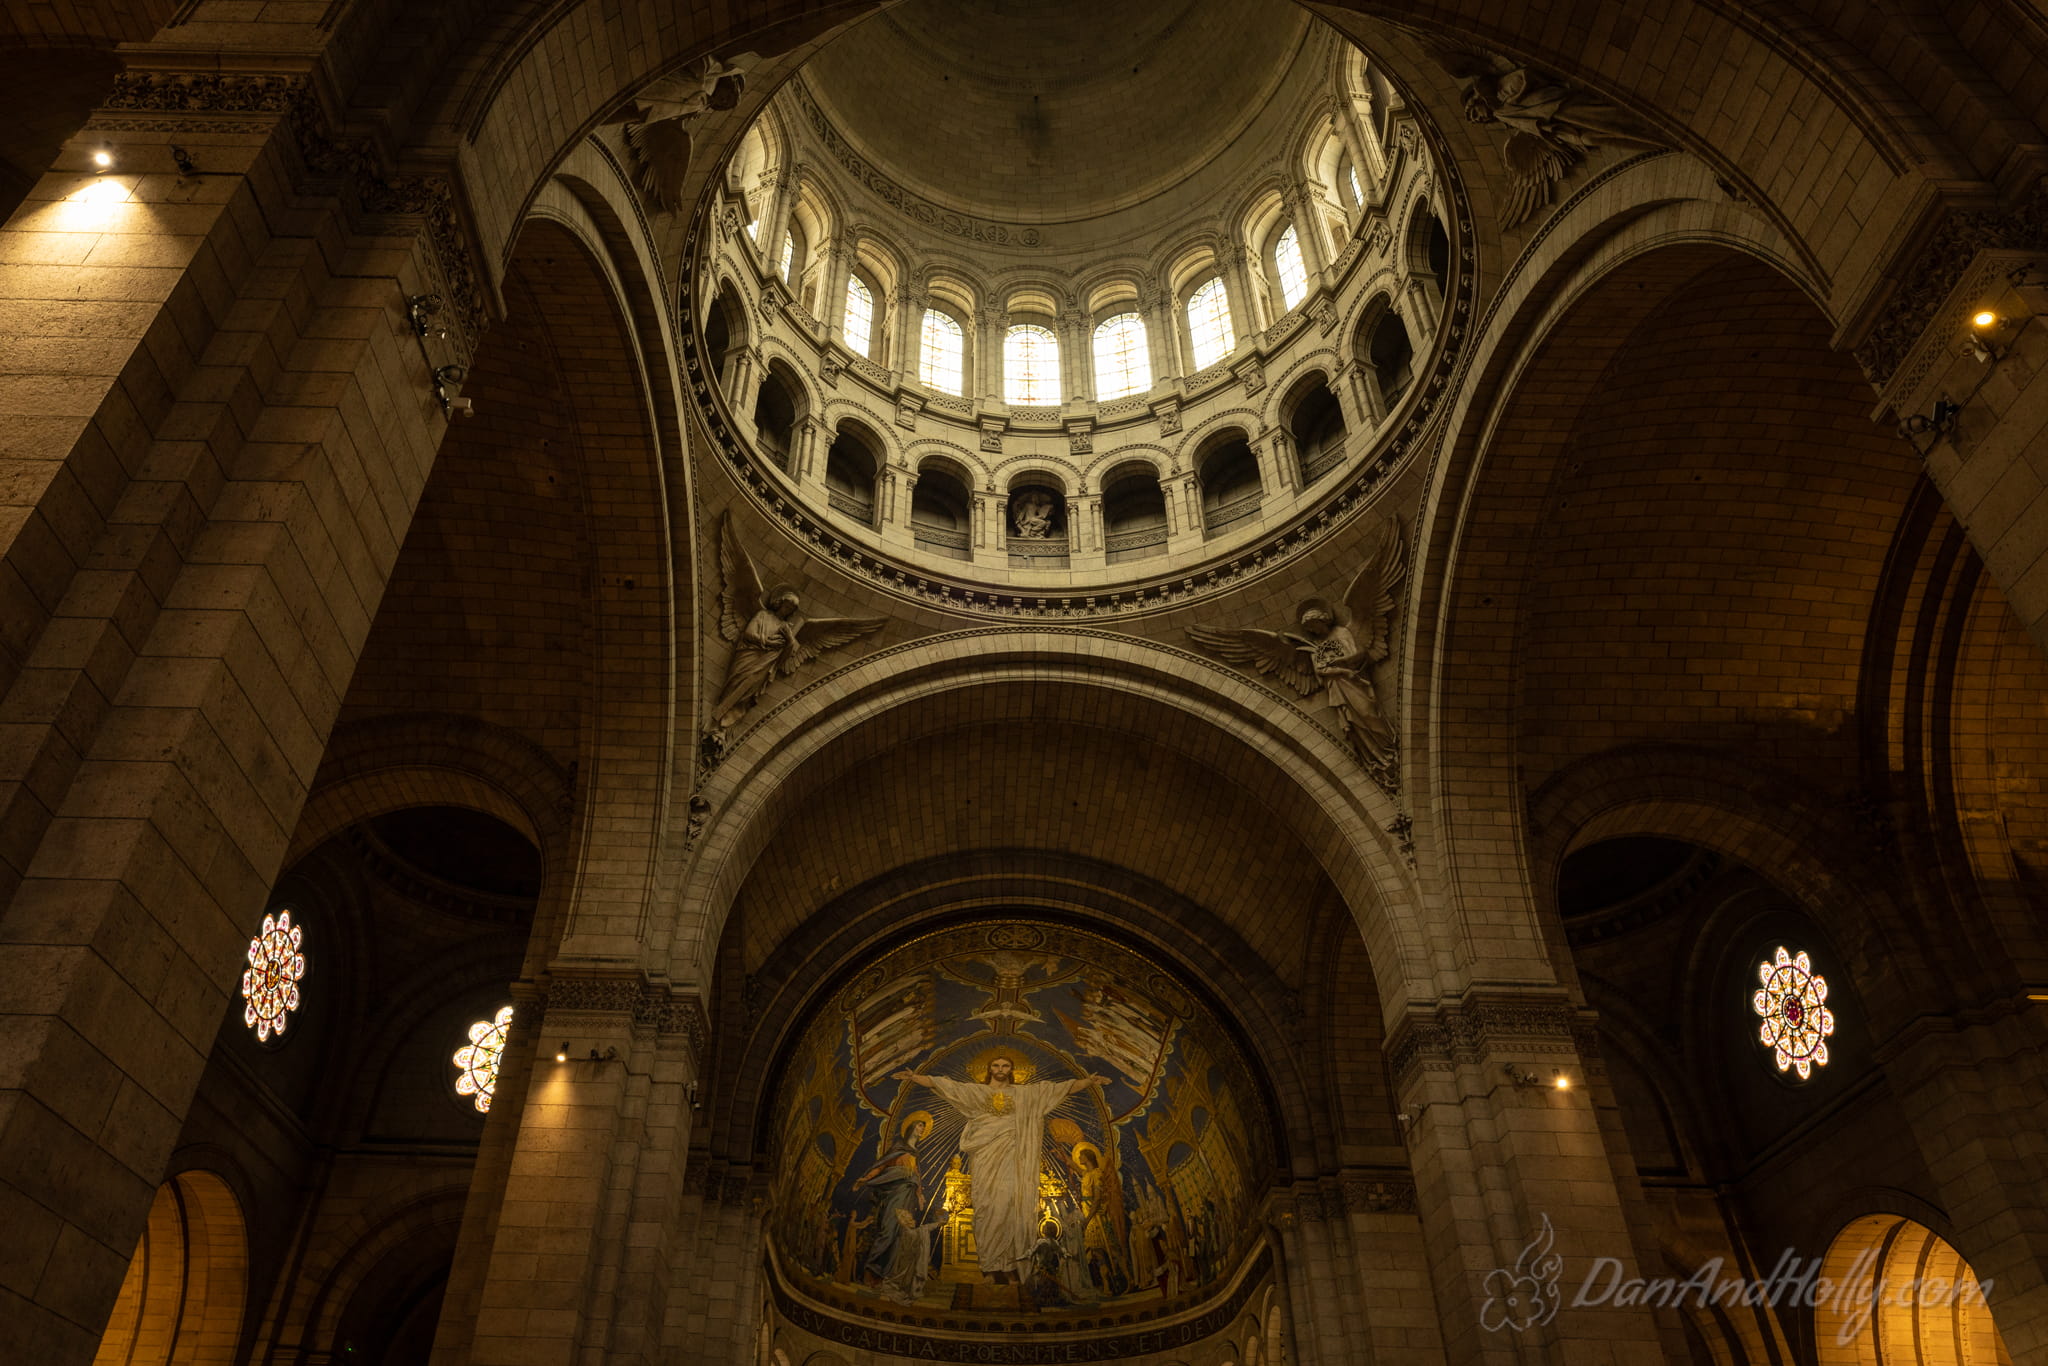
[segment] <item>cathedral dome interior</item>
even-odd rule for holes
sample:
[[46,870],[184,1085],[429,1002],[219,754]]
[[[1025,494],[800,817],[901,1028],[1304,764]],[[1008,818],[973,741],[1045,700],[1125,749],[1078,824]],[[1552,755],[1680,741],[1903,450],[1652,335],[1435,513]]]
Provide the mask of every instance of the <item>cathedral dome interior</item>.
[[2030,0],[1565,0],[1544,7],[1366,0],[519,0],[0,2],[0,1227],[0,1362],[55,1366],[1028,1366],[1991,1365],[2048,1361],[2048,819],[2048,26]]

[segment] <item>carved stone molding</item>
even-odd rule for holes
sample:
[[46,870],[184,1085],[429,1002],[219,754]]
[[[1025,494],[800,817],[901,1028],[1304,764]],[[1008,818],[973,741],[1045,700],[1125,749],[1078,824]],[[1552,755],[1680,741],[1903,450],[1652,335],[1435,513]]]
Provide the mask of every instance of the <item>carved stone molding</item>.
[[1890,277],[1901,282],[1879,318],[1853,354],[1873,386],[1885,390],[1935,318],[1935,314],[1981,250],[2048,250],[2048,178],[2042,179],[2030,193],[2009,209],[1987,210],[1949,209],[1913,260],[1890,272]]
[[1410,1011],[1391,1033],[1386,1046],[1389,1071],[1400,1085],[1414,1069],[1443,1069],[1484,1062],[1499,1052],[1579,1054],[1581,1038],[1591,1042],[1591,1026],[1570,1003],[1556,997],[1473,993],[1460,1003],[1439,1005],[1433,1012]]
[[454,325],[449,331],[460,361],[466,364],[487,321],[485,297],[468,234],[460,219],[453,180],[441,175],[389,175],[372,141],[343,139],[334,132],[309,79],[298,74],[155,71],[122,72],[88,127],[112,131],[219,132],[261,127],[266,116],[288,118],[302,168],[310,179],[335,181],[353,215],[401,221],[364,225],[380,233],[409,229],[425,236],[434,291],[452,305],[442,316]]
[[870,193],[915,222],[967,240],[1005,246],[1037,247],[1045,244],[1042,232],[1034,227],[1013,226],[972,217],[941,207],[911,192],[873,166],[847,143],[801,81],[794,84],[799,104],[808,122],[839,165]]
[[625,1016],[636,1029],[651,1029],[659,1035],[685,1035],[694,1058],[702,1058],[708,1038],[709,1020],[699,994],[632,976],[560,975],[551,977],[539,1002],[544,1011],[579,1012]]

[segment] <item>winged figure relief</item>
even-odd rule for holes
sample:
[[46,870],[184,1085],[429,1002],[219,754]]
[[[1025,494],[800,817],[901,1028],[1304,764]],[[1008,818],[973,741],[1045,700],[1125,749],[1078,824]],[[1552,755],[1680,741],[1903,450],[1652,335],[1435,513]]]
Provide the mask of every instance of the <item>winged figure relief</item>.
[[1378,782],[1392,790],[1397,780],[1397,739],[1369,679],[1372,666],[1390,657],[1389,625],[1397,593],[1407,574],[1406,543],[1398,517],[1388,516],[1376,545],[1352,580],[1340,605],[1313,596],[1297,607],[1295,630],[1187,628],[1192,643],[1218,658],[1280,679],[1305,698],[1321,690],[1328,705],[1335,711],[1354,750]]
[[720,520],[719,549],[721,579],[719,632],[734,648],[724,688],[714,707],[714,731],[723,733],[751,709],[776,679],[790,677],[822,655],[874,633],[887,624],[884,618],[805,618],[797,592],[786,583],[763,591],[756,567],[738,541],[729,512]]
[[1503,227],[1517,227],[1552,202],[1554,186],[1572,171],[1590,151],[1603,147],[1631,150],[1659,149],[1668,145],[1626,110],[1563,81],[1493,53],[1433,41],[1429,43],[1439,61],[1461,86],[1464,111],[1470,123],[1503,127],[1507,135],[1500,149],[1510,193],[1502,212]]
[[682,207],[683,192],[692,154],[692,126],[709,113],[732,109],[738,104],[746,76],[739,67],[708,56],[642,92],[647,106],[631,106],[639,118],[626,124],[625,137],[637,160],[638,184],[644,196],[658,209],[676,210]]

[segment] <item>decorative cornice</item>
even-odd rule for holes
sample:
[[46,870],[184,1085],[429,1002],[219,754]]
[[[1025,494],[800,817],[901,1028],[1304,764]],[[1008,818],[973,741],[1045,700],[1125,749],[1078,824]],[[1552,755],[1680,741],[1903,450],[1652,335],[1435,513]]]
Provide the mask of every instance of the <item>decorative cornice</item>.
[[703,1057],[710,1024],[700,996],[693,991],[684,991],[633,976],[584,975],[551,975],[540,1001],[546,1011],[580,1012],[628,1016],[634,1028],[652,1030],[660,1035],[686,1035],[694,1059]]
[[337,180],[359,214],[418,219],[427,242],[436,289],[452,306],[443,316],[453,321],[458,359],[466,364],[487,321],[485,298],[467,234],[459,218],[453,181],[442,175],[386,175],[373,142],[338,140],[308,77],[299,74],[154,71],[121,72],[88,127],[109,130],[216,132],[259,126],[266,115],[289,118],[302,167],[311,178]]
[[1389,1071],[1400,1085],[1415,1068],[1446,1068],[1485,1061],[1505,1043],[1519,1053],[1538,1052],[1576,1053],[1583,1028],[1579,1012],[1563,999],[1474,993],[1460,1003],[1442,1004],[1432,1011],[1411,1010],[1390,1034],[1386,1047]]
[[792,84],[799,104],[812,129],[841,167],[868,191],[915,222],[972,241],[999,246],[1035,248],[1045,245],[1042,233],[1035,227],[1013,226],[964,215],[942,207],[911,192],[877,169],[851,147],[819,106],[800,79]]
[[1987,210],[1949,209],[1910,264],[1889,273],[1901,282],[1878,321],[1853,353],[1869,381],[1878,388],[1885,389],[1934,319],[1935,313],[1980,251],[1989,249],[2048,250],[2048,177],[2044,177],[2027,196],[2009,209]]

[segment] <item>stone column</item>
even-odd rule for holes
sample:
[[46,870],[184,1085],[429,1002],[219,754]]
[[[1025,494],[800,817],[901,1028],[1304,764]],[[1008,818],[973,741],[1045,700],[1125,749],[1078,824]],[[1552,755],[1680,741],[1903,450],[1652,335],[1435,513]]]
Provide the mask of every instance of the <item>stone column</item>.
[[1105,562],[1101,499],[1100,495],[1082,493],[1068,500],[1070,565],[1075,568],[1100,568]]
[[1177,318],[1171,294],[1163,290],[1150,295],[1141,309],[1147,325],[1148,353],[1151,365],[1153,387],[1170,382],[1179,375]]
[[986,401],[998,404],[1004,403],[1002,367],[1002,342],[1007,323],[1003,315],[991,314],[976,319],[977,344],[975,348],[973,381],[978,395]]
[[1058,325],[1060,341],[1060,390],[1055,401],[1064,404],[1070,400],[1095,401],[1096,393],[1092,351],[1092,329],[1089,317],[1075,310],[1061,314]]
[[1371,431],[1377,425],[1367,401],[1363,382],[1360,375],[1361,365],[1356,359],[1346,362],[1335,371],[1330,382],[1330,387],[1339,404],[1347,432],[1347,442],[1353,434]]
[[[1874,336],[1855,353],[1867,372],[1882,375],[1880,410],[1894,422],[1918,422],[1908,437],[1922,451],[1930,476],[2015,613],[2039,645],[2048,650],[2048,359],[2048,258],[2038,251],[1988,250],[1977,253],[1930,319],[1880,317]],[[1977,338],[1984,360],[1971,350],[1971,316],[1988,310],[1997,320]],[[1955,273],[1937,252],[1915,268],[1931,273]]]
[[1170,555],[1199,551],[1204,536],[1198,480],[1193,472],[1170,477],[1163,484],[1169,511],[1169,535],[1168,550]]
[[1263,328],[1255,307],[1250,275],[1251,253],[1241,243],[1232,247],[1224,265],[1224,277],[1238,349],[1243,349]]
[[991,490],[977,490],[972,493],[972,547],[973,563],[983,567],[1007,567],[1007,555],[1002,546],[1000,519],[1002,515],[1002,498]]
[[1287,197],[1288,206],[1303,253],[1311,293],[1322,281],[1322,277],[1333,256],[1327,240],[1319,185],[1313,182],[1302,181],[1290,187]]
[[844,230],[833,239],[823,275],[822,290],[817,317],[824,324],[827,340],[845,347],[845,300],[852,269],[857,238],[851,230]]
[[[1572,1306],[1572,1298],[1597,1257],[1614,1257],[1626,1278],[1643,1273],[1594,1108],[1575,1032],[1583,1027],[1572,1008],[1554,995],[1475,992],[1431,1010],[1412,1008],[1390,1033],[1387,1052],[1409,1149],[1446,1359],[1454,1363],[1546,1361],[1655,1363],[1664,1359],[1654,1315],[1642,1306]],[[1545,1297],[1510,1306],[1499,1292],[1519,1263]],[[1573,1083],[1567,1091],[1553,1086],[1558,1071]],[[1544,1257],[1560,1257],[1553,1276]]]
[[[535,1361],[653,1361],[659,1350],[669,1279],[669,1242],[676,1235],[691,1114],[689,1100],[706,1026],[698,998],[632,978],[577,975],[550,981],[542,1024],[526,1055],[529,1069],[516,1140],[482,1280],[467,1366],[528,1366]],[[554,1060],[565,1041],[567,1061]]]
[[[1376,162],[1367,156],[1351,102],[1347,98],[1333,101],[1329,114],[1330,123],[1352,164],[1358,170],[1361,187],[1369,197],[1377,186]],[[1362,203],[1356,211],[1353,223],[1354,232],[1359,222],[1363,221],[1365,207]],[[1340,194],[1348,195],[1348,186],[1340,187]]]
[[[354,221],[333,196],[293,184],[294,167],[333,155],[315,116],[295,138],[286,112],[308,93],[304,75],[209,71],[204,77],[145,69],[149,53],[133,50],[115,88],[125,122],[117,170],[95,177],[89,160],[100,133],[74,136],[0,233],[0,259],[41,263],[0,272],[0,338],[58,381],[0,385],[0,722],[11,739],[0,759],[0,998],[9,1044],[0,1075],[0,1201],[8,1252],[0,1261],[0,1360],[62,1366],[89,1364],[237,982],[248,935],[266,899],[446,424],[432,391],[435,368],[467,363],[483,300],[451,286],[422,223],[397,206],[452,193],[438,178],[358,176],[345,194],[380,215]],[[407,296],[440,294],[450,336],[416,339],[406,319]],[[205,172],[197,187],[178,174],[169,145],[193,147]]]
[[[760,244],[763,260],[772,271],[780,260],[782,242],[788,227],[794,202],[795,170],[784,166],[770,178],[765,178],[769,187],[768,202],[762,215]],[[821,244],[807,244],[807,250],[815,252]],[[795,282],[790,282],[793,291]]]
[[807,416],[797,421],[790,459],[790,473],[801,491],[815,506],[824,507],[826,498],[824,476],[827,450],[830,444],[828,430],[821,418]]
[[1258,464],[1264,496],[1268,503],[1292,495],[1299,485],[1299,464],[1294,456],[1291,436],[1284,427],[1273,426],[1256,436],[1251,444]]
[[898,375],[899,383],[915,382],[917,377],[921,325],[925,298],[906,287],[897,292],[895,299],[895,331],[893,335],[889,365]]
[[910,523],[910,513],[917,476],[916,471],[886,463],[877,475],[877,525],[884,543],[906,550],[912,546],[914,538]]

